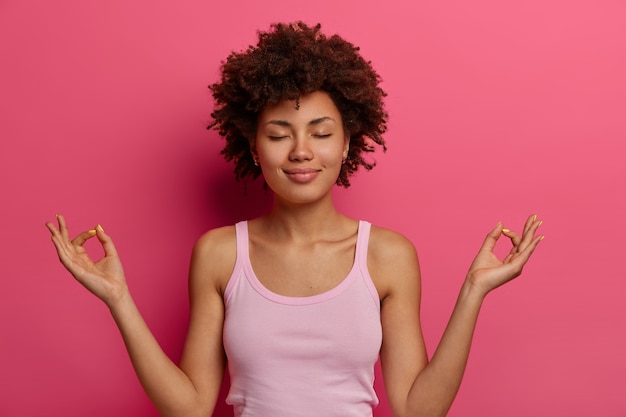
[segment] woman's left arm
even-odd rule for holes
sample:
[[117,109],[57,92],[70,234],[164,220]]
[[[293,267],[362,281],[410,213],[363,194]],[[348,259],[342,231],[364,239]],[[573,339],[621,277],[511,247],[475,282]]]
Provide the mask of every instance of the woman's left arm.
[[[383,261],[387,256],[383,251],[373,259],[372,275],[391,277],[382,279],[385,291],[382,303],[383,345],[381,351],[381,363],[390,405],[395,416],[445,416],[449,409],[458,391],[465,368],[478,315],[484,298],[489,292],[520,275],[524,266],[543,237],[534,235],[541,222],[531,215],[526,222],[521,237],[514,232],[504,229],[500,223],[488,234],[478,254],[472,263],[443,336],[431,360],[427,360],[419,319],[420,285],[419,269],[416,256],[411,257],[408,251],[397,259],[397,265],[391,268],[386,267]],[[496,242],[502,234],[510,238],[513,244],[511,251],[503,260],[498,259],[493,252]]]

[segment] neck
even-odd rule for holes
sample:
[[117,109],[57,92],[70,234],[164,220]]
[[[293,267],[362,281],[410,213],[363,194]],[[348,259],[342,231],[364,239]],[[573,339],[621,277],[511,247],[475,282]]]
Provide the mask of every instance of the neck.
[[275,199],[271,212],[264,218],[267,231],[278,238],[306,241],[324,239],[341,233],[341,227],[348,219],[343,215],[337,211],[331,197],[314,203],[298,205],[296,204],[290,204]]

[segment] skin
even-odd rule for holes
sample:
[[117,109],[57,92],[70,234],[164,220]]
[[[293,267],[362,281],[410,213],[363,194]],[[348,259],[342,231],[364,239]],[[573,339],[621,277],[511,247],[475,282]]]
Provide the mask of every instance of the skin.
[[[359,221],[344,216],[335,209],[331,193],[349,146],[339,111],[326,93],[316,92],[300,98],[298,111],[294,102],[284,101],[266,108],[259,117],[256,137],[250,139],[253,155],[261,167],[265,180],[274,193],[274,204],[268,215],[249,221],[250,258],[257,277],[270,291],[287,296],[309,296],[327,291],[340,283],[352,266]],[[445,416],[460,386],[481,304],[488,293],[518,276],[543,236],[534,236],[541,222],[530,215],[521,234],[506,230],[500,222],[488,233],[468,272],[446,330],[430,361],[427,356],[419,318],[421,290],[418,258],[412,243],[398,233],[372,226],[368,253],[368,267],[380,298],[383,335],[381,362],[389,400],[394,416]],[[163,416],[209,416],[214,408],[226,365],[222,341],[224,310],[222,297],[235,263],[236,241],[234,226],[211,230],[199,239],[193,250],[189,276],[191,310],[189,327],[181,362],[177,365],[165,355],[143,320],[128,290],[121,262],[111,239],[101,228],[81,233],[72,240],[63,216],[58,216],[58,224],[46,223],[61,262],[78,281],[107,305],[120,330],[139,380]],[[85,241],[95,237],[101,242],[106,256],[94,264],[83,248]],[[499,259],[492,253],[497,240],[502,234],[511,239],[512,249],[504,259]]]

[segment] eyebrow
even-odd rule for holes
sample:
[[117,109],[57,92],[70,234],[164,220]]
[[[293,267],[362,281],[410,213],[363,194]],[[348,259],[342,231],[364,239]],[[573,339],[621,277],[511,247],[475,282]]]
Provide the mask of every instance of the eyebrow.
[[[308,126],[310,126],[317,125],[326,121],[331,121],[336,122],[333,118],[326,116],[318,118],[309,121]],[[271,125],[269,124],[276,125],[285,127],[289,127],[292,125],[287,121],[283,120],[279,120],[273,119],[265,123],[265,125]]]

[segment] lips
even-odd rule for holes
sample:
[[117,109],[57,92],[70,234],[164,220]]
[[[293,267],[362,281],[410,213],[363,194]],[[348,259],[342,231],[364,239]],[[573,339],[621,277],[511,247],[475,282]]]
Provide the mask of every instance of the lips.
[[320,172],[321,171],[317,169],[307,168],[296,168],[292,169],[284,169],[283,171],[289,179],[295,182],[300,183],[307,183],[315,179]]

